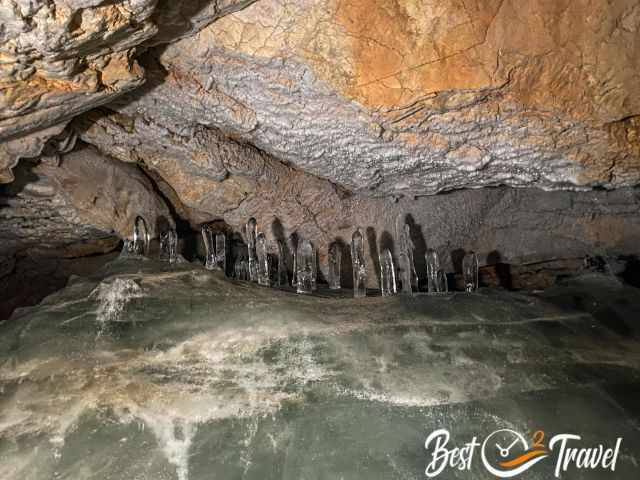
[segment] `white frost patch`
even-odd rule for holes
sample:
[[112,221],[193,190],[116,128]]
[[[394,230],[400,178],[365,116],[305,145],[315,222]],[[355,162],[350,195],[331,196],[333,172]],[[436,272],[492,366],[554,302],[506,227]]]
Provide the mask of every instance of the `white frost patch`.
[[138,283],[131,279],[117,278],[110,283],[102,282],[90,293],[89,297],[95,299],[100,303],[96,312],[98,322],[103,323],[113,321],[118,321],[125,307],[132,299],[144,297],[142,289]]

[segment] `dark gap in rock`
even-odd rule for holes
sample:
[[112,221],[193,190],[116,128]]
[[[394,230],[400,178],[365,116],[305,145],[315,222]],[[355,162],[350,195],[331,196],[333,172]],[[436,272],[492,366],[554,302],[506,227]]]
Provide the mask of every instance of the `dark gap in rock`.
[[625,268],[620,276],[623,280],[626,283],[637,288],[640,288],[640,259],[635,255],[631,255],[627,256],[622,256],[619,258],[625,262]]
[[[181,245],[181,253],[187,261],[192,261],[196,259],[198,255],[198,245],[200,232],[193,229],[190,222],[180,214],[179,210],[185,211],[184,205],[176,205],[179,200],[177,194],[168,195],[167,189],[172,189],[161,177],[151,170],[144,164],[138,164],[138,168],[147,178],[150,182],[157,196],[162,199],[167,206],[174,222],[176,231]],[[157,231],[160,232],[168,227],[168,219],[161,217],[156,220]],[[159,185],[162,181],[162,187]]]

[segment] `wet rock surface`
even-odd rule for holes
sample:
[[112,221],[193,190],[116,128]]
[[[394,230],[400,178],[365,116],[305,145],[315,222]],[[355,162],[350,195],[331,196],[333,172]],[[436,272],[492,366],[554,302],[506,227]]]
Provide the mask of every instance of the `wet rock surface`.
[[[1,478],[50,478],[55,475],[96,478],[144,475],[163,479],[246,478],[296,478],[328,474],[350,478],[423,478],[428,458],[423,445],[428,432],[447,426],[458,440],[487,435],[498,428],[545,430],[547,437],[564,432],[579,433],[587,444],[613,443],[616,437],[623,437],[615,478],[637,478],[638,412],[629,396],[638,391],[640,363],[635,312],[640,304],[639,292],[605,276],[589,276],[538,297],[487,289],[476,294],[356,299],[322,290],[314,297],[224,279],[220,275],[186,264],[169,269],[151,260],[117,260],[89,278],[76,278],[66,289],[47,298],[40,306],[20,310],[0,327],[1,441]],[[620,325],[607,324],[587,305],[596,302],[599,307],[618,308]],[[553,478],[554,463],[550,459],[529,471],[530,479]],[[490,478],[477,463],[471,473],[452,471],[452,478]],[[602,478],[602,471],[583,470],[580,478]],[[591,300],[582,306],[574,304],[577,292]]]

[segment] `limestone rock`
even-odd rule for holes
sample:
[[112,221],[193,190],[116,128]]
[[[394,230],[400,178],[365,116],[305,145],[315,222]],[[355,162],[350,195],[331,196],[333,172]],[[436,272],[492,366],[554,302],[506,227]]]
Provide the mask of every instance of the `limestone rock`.
[[[16,181],[2,187],[0,218],[0,254],[29,250],[32,255],[41,255],[47,251],[57,250],[60,256],[80,256],[114,248],[120,238],[131,237],[135,215],[141,215],[148,221],[152,235],[156,235],[156,219],[164,218],[172,224],[171,216],[165,202],[156,195],[151,181],[136,167],[106,157],[89,148],[84,148],[65,155],[59,165],[44,162],[38,165],[27,164],[19,170],[20,175]],[[89,249],[82,244],[91,244]]]
[[44,144],[47,127],[59,128],[76,115],[109,102],[126,92],[141,86],[144,82],[144,72],[135,59],[136,49],[162,31],[154,41],[160,43],[195,32],[219,17],[250,4],[251,0],[230,0],[186,2],[173,2],[153,0],[117,0],[109,3],[99,0],[68,0],[53,2],[41,0],[0,0],[0,125],[0,142],[13,142],[11,148],[0,148],[0,184],[13,180],[10,171],[19,158],[29,157],[32,149],[27,146],[24,152],[16,151],[18,146],[33,142],[32,137],[24,138],[33,132]]
[[105,2],[94,0],[72,0],[61,2],[1,0],[0,17],[3,27],[0,34],[0,140],[54,125],[88,109],[111,100],[121,93],[140,85],[143,80],[143,73],[131,56],[132,48],[156,33],[156,26],[149,20],[157,0],[122,0],[114,2]]
[[144,59],[153,87],[134,92],[119,110],[133,117],[137,113],[157,123],[215,127],[301,169],[348,188],[380,195],[423,195],[451,189],[499,185],[530,186],[551,190],[635,186],[640,179],[640,156],[636,124],[640,109],[640,8],[635,0],[619,0],[607,5],[589,0],[550,2],[540,0],[475,2],[393,1],[360,0],[352,2],[309,0],[290,2],[262,0],[238,12],[223,17],[195,35],[150,52]]
[[[556,258],[582,259],[586,255],[618,255],[634,251],[640,239],[640,193],[637,189],[585,192],[544,192],[534,189],[516,189],[504,188],[455,191],[445,195],[427,196],[415,199],[374,198],[363,193],[352,193],[328,181],[287,166],[250,146],[226,140],[217,131],[206,129],[181,137],[170,133],[171,125],[157,125],[117,113],[84,116],[73,124],[84,139],[96,145],[107,154],[128,162],[144,158],[146,166],[158,175],[184,204],[184,212],[195,229],[200,222],[223,219],[236,231],[242,231],[244,224],[251,215],[258,219],[259,227],[270,239],[285,239],[294,232],[313,241],[318,248],[323,270],[329,243],[337,239],[349,244],[353,230],[359,225],[367,234],[371,285],[376,286],[378,252],[383,248],[394,249],[395,219],[403,213],[408,215],[418,250],[416,259],[419,269],[424,269],[424,252],[427,247],[438,249],[449,272],[456,270],[455,255],[462,249],[474,249],[479,253],[483,264],[501,262],[523,264],[547,261]],[[206,140],[208,157],[189,158],[186,153],[197,149],[184,148],[195,139]],[[145,138],[156,138],[156,142],[145,142]]]

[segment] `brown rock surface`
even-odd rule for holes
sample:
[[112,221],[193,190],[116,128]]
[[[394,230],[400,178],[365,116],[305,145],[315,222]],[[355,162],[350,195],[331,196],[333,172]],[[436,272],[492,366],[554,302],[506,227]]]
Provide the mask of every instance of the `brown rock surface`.
[[[236,231],[241,231],[248,218],[254,216],[258,219],[259,227],[270,239],[285,239],[294,232],[313,241],[319,249],[321,269],[326,267],[325,257],[329,243],[339,238],[347,245],[355,228],[360,225],[367,235],[371,286],[376,286],[378,253],[384,246],[394,250],[395,220],[401,214],[408,215],[417,246],[416,265],[424,271],[423,253],[427,247],[438,249],[449,272],[455,270],[452,258],[460,249],[475,249],[484,265],[499,262],[526,264],[560,258],[580,259],[587,255],[613,256],[634,250],[640,239],[640,195],[637,189],[621,189],[609,192],[544,192],[533,189],[518,190],[506,188],[458,191],[447,194],[410,199],[373,198],[363,193],[352,193],[325,180],[289,167],[250,146],[226,140],[219,132],[203,128],[184,137],[165,135],[154,145],[145,144],[143,140],[163,127],[118,113],[102,113],[85,116],[74,124],[84,138],[109,154],[126,162],[145,160],[145,165],[168,185],[183,204],[183,211],[195,229],[201,222],[222,219]],[[198,152],[197,148],[183,148],[194,139],[207,144],[206,157],[189,158],[188,152]]]
[[640,112],[637,88],[640,71],[640,7],[633,0],[618,0],[609,5],[590,0],[553,2],[539,0],[490,2],[374,1],[341,2],[312,0],[285,2],[262,0],[209,26],[197,34],[150,53],[146,60],[152,87],[134,94],[120,110],[130,115],[140,114],[156,123],[213,126],[252,144],[279,159],[354,190],[365,190],[380,194],[430,194],[449,189],[503,184],[558,189],[635,186],[640,178],[640,159],[634,125]]
[[131,236],[133,223],[136,215],[142,215],[150,224],[151,233],[155,235],[155,222],[158,217],[172,218],[162,199],[157,196],[151,182],[137,167],[107,158],[89,147],[65,155],[59,165],[44,162],[38,165],[26,164],[18,169],[19,175],[15,182],[0,187],[0,255],[11,255],[17,251],[37,256],[54,252],[63,257],[102,253],[115,247],[119,239]]

